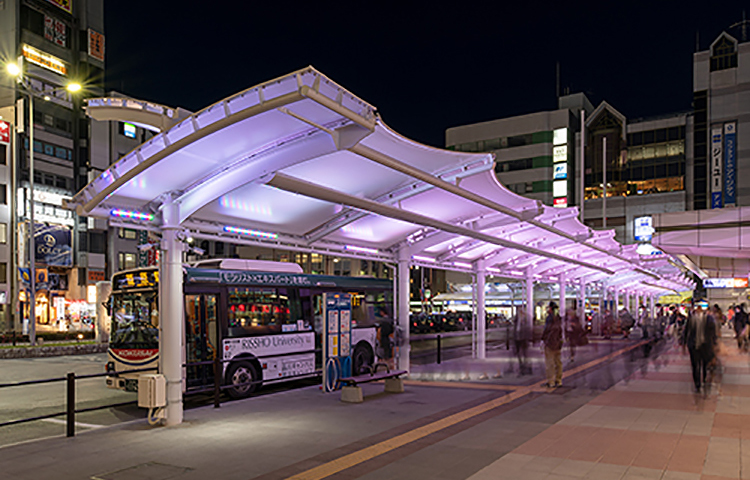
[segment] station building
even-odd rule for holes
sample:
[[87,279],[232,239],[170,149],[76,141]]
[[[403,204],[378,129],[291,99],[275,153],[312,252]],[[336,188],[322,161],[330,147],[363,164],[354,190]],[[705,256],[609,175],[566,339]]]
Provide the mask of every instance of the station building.
[[[446,132],[446,146],[450,149],[476,152],[493,151],[497,158],[496,173],[499,181],[515,192],[554,206],[578,205],[583,207],[585,223],[594,228],[615,228],[617,240],[625,243],[648,242],[653,235],[708,227],[725,238],[740,239],[744,218],[738,207],[750,206],[750,185],[740,182],[740,173],[750,169],[750,149],[742,147],[750,142],[750,48],[746,33],[747,25],[738,25],[720,34],[707,49],[693,54],[693,102],[685,110],[648,118],[628,118],[605,100],[595,107],[584,94],[563,95],[558,100],[557,109],[450,128]],[[702,279],[723,278],[745,278],[735,283],[741,288],[698,289],[697,295],[718,301],[722,306],[747,300],[746,282],[750,268],[750,256],[741,242],[724,251],[702,248],[695,234],[689,238],[657,242],[661,248],[676,255]],[[718,209],[728,209],[720,219],[709,221],[708,211],[718,214]],[[584,135],[583,168],[581,158],[581,131]],[[607,188],[604,202],[604,175],[605,168]],[[696,216],[702,211],[703,222]]]

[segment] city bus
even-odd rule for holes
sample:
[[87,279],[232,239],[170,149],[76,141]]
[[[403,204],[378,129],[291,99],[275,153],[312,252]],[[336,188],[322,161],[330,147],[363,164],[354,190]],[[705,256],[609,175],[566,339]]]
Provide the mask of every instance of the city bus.
[[[232,398],[247,397],[261,385],[317,376],[322,372],[322,348],[324,293],[344,292],[352,295],[351,363],[353,373],[363,372],[376,361],[376,325],[383,319],[375,317],[381,306],[393,318],[393,281],[385,279],[304,274],[298,264],[255,260],[224,259],[206,261],[183,267],[184,328],[185,338],[183,353],[183,388],[186,393],[207,388],[214,383],[213,365],[190,365],[214,360],[218,352],[223,363],[222,383]],[[153,267],[118,272],[113,276],[112,291],[108,303],[111,320],[107,372],[149,368],[157,369],[159,356],[158,269]],[[106,377],[107,387],[136,392],[139,372]]]

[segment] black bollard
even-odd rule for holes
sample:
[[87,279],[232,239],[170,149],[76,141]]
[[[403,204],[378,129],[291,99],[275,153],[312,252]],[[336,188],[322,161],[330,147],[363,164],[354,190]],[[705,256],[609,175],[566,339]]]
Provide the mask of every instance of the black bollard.
[[437,336],[437,364],[440,364],[441,362],[441,336],[439,333]]

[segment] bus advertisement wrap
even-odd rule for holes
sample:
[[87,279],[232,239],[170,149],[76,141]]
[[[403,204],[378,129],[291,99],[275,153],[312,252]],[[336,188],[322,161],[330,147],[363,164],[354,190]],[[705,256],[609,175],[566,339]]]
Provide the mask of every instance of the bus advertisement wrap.
[[230,360],[243,353],[251,353],[257,357],[261,357],[273,355],[282,355],[291,353],[313,351],[314,349],[314,332],[306,332],[304,333],[296,333],[250,337],[232,338],[224,340],[224,360]]

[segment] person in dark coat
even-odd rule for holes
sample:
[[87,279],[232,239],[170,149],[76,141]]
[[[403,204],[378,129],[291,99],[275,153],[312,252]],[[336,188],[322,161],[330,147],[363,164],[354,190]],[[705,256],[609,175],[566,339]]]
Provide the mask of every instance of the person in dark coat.
[[696,393],[700,392],[702,387],[705,383],[707,375],[708,364],[712,360],[717,339],[716,327],[714,317],[706,314],[700,304],[696,304],[691,314],[689,315],[682,333],[682,346],[688,350],[690,357],[693,380]]
[[547,381],[546,386],[550,388],[562,386],[562,369],[561,352],[563,343],[562,340],[562,322],[560,316],[556,313],[557,305],[551,301],[547,309],[547,320],[545,328],[542,335],[542,340],[544,344],[544,350]]

